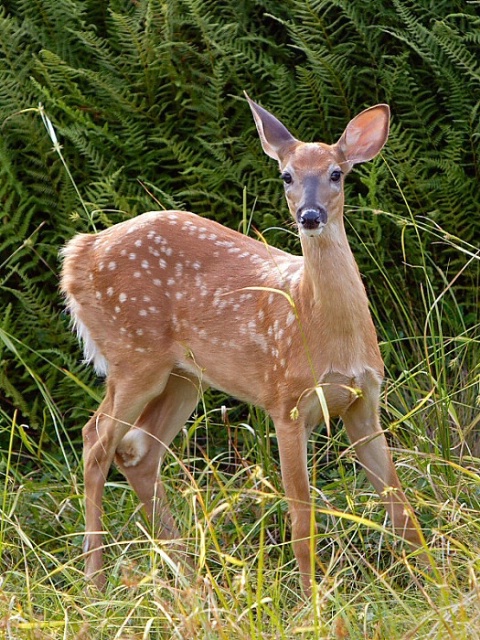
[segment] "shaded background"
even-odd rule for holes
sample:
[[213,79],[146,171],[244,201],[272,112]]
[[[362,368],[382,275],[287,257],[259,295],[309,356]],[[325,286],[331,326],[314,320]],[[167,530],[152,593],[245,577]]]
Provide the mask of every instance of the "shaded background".
[[[58,422],[64,422],[74,439],[101,392],[101,384],[81,363],[80,349],[70,332],[58,293],[59,249],[74,233],[102,228],[150,209],[182,207],[238,229],[245,217],[273,243],[299,253],[297,239],[280,229],[289,218],[275,164],[263,155],[242,90],[280,117],[299,139],[334,142],[357,111],[378,102],[389,102],[393,117],[391,136],[382,158],[355,169],[347,184],[347,219],[352,245],[368,288],[390,379],[401,379],[402,372],[420,362],[427,373],[417,396],[405,400],[413,404],[432,387],[438,400],[424,428],[434,437],[438,410],[449,416],[452,404],[442,405],[443,394],[462,377],[467,380],[456,410],[467,413],[469,425],[478,409],[479,272],[478,245],[480,230],[478,177],[480,21],[475,3],[384,0],[359,1],[179,0],[157,1],[3,0],[0,13],[0,421],[15,420],[34,432],[39,449],[59,440]],[[77,192],[40,118],[40,102],[52,122]],[[456,336],[452,352],[432,361],[444,336]],[[443,453],[447,455],[451,444],[444,432]]]

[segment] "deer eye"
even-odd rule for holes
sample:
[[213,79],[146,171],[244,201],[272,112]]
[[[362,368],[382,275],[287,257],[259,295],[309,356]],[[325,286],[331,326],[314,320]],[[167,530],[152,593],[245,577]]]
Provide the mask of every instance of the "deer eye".
[[340,170],[335,170],[331,172],[330,178],[333,182],[337,182],[341,179],[342,173],[342,171]]
[[288,172],[283,172],[281,175],[281,177],[285,184],[289,185],[290,184],[291,184],[293,179],[291,174]]

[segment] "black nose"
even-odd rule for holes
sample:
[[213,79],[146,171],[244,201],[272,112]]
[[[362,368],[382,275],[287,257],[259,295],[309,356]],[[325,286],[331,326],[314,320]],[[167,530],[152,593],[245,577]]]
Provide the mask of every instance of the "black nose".
[[325,225],[327,221],[327,214],[326,210],[322,206],[317,208],[312,208],[300,209],[297,215],[298,222],[306,229],[316,229],[321,226]]

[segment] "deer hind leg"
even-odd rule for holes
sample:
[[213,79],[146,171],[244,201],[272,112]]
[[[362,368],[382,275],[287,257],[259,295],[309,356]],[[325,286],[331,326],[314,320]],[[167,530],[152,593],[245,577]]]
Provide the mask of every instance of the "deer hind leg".
[[142,412],[148,402],[162,391],[168,378],[167,372],[162,385],[161,378],[157,377],[156,387],[145,385],[141,379],[134,383],[128,379],[113,379],[113,375],[108,381],[106,397],[93,417],[88,421],[83,430],[84,456],[84,470],[86,505],[86,532],[84,550],[86,559],[85,574],[98,588],[103,588],[106,580],[102,571],[103,564],[102,541],[102,501],[105,483],[118,445]]
[[382,499],[389,514],[395,531],[409,543],[414,549],[422,546],[419,526],[410,503],[404,493],[391,456],[386,439],[379,422],[377,395],[370,397],[366,392],[363,397],[358,399],[342,416],[349,438],[355,449],[357,456],[369,479]]
[[[115,457],[116,462],[143,504],[154,531],[159,538],[168,539],[180,538],[166,499],[165,491],[159,475],[161,463],[164,455],[173,440],[190,416],[198,402],[199,393],[205,389],[200,386],[199,382],[183,374],[172,373],[162,394],[149,403],[138,420],[135,428],[130,431],[118,446]],[[172,550],[184,554],[184,548],[178,542]]]

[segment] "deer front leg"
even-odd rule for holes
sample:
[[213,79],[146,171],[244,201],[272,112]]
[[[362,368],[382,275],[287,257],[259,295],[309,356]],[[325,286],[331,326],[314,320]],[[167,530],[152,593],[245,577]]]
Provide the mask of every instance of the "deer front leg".
[[386,439],[379,422],[377,394],[371,394],[367,392],[352,405],[342,417],[350,440],[354,447],[358,458],[368,477],[383,501],[391,519],[395,531],[409,543],[414,549],[422,546],[419,524],[416,520],[412,507],[404,493],[393,463]]
[[275,422],[276,431],[279,448],[282,479],[291,517],[292,541],[293,548],[300,572],[303,591],[306,596],[310,596],[313,577],[312,570],[315,561],[312,557],[311,524],[312,513],[310,500],[309,481],[307,466],[307,429],[301,422],[288,419]]

